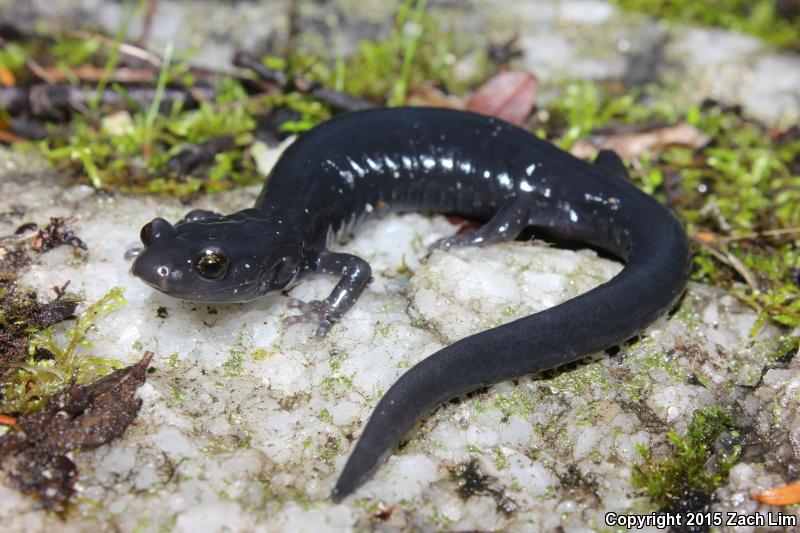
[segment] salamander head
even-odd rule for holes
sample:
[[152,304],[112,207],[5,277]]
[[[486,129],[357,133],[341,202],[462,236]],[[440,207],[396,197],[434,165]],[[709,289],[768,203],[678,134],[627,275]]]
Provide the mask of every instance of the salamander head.
[[283,288],[291,282],[300,271],[303,263],[301,239],[266,229],[264,222],[237,215],[216,216],[179,223],[174,226],[162,218],[155,218],[141,229],[140,237],[145,248],[136,258],[131,270],[132,274],[159,291],[181,299],[204,302],[244,302]]

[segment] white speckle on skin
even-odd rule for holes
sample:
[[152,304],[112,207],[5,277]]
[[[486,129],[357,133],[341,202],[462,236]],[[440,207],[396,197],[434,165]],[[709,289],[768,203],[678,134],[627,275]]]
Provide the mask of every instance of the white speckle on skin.
[[512,189],[513,185],[512,181],[509,175],[505,172],[501,172],[497,177],[499,184],[503,187],[507,189]]
[[366,174],[366,170],[362,167],[354,160],[350,158],[347,158],[348,163],[350,167],[354,170],[359,177],[364,177]]

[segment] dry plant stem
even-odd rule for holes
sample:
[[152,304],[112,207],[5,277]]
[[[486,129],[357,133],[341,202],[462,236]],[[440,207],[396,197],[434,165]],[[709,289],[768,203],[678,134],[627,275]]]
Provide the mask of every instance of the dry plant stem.
[[755,291],[760,290],[758,282],[752,271],[748,268],[734,255],[726,251],[721,251],[710,244],[707,240],[695,233],[690,233],[690,238],[708,252],[719,261],[735,270],[745,281],[750,288]]
[[[155,67],[160,68],[163,60],[156,54],[142,47],[127,43],[119,43],[119,53],[147,62],[151,64]],[[84,31],[72,31],[66,35],[73,37],[99,40],[98,41],[106,47],[111,47],[116,46],[114,39],[108,37],[100,34]]]

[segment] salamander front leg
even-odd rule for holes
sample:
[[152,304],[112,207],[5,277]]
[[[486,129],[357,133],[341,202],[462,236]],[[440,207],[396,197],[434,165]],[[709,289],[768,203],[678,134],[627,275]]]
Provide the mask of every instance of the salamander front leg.
[[179,222],[194,222],[199,220],[203,220],[211,218],[221,218],[222,215],[213,211],[206,210],[200,209],[196,209],[187,213]]
[[447,249],[453,246],[469,246],[480,245],[510,241],[517,237],[523,229],[530,224],[530,203],[517,200],[502,206],[494,216],[485,224],[477,229],[471,229],[459,234],[443,238],[435,242],[430,246],[430,250],[441,249]]
[[323,251],[320,255],[316,265],[313,271],[330,275],[342,276],[340,280],[331,293],[325,300],[317,300],[306,302],[296,299],[291,299],[288,304],[290,308],[299,310],[301,314],[285,317],[283,323],[289,325],[307,322],[312,322],[318,326],[315,335],[322,338],[329,330],[356,302],[372,278],[370,265],[364,260],[351,254]]

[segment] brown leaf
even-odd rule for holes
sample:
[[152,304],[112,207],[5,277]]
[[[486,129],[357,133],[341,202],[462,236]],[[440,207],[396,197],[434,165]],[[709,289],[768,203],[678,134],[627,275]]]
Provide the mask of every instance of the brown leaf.
[[536,101],[538,93],[538,82],[535,76],[525,71],[515,70],[509,70],[500,72],[488,80],[472,94],[467,103],[467,109],[471,111],[500,118],[520,126],[530,114]]
[[587,158],[593,155],[598,149],[608,149],[613,150],[623,158],[630,158],[638,156],[647,151],[659,150],[672,145],[678,145],[696,149],[702,148],[711,140],[709,136],[687,123],[681,123],[674,125],[645,131],[610,135],[604,138],[600,142],[582,141],[574,144],[570,151],[575,157]]
[[76,466],[66,455],[74,450],[96,448],[122,435],[138,414],[142,401],[134,395],[146,379],[146,371],[153,356],[152,352],[146,352],[140,361],[134,365],[116,371],[88,385],[73,385],[50,399],[43,411],[18,417],[15,424],[0,440],[0,463],[8,473],[11,483],[21,491],[39,496],[43,507],[60,512],[64,512],[67,500],[73,493],[78,474]]
[[38,233],[31,243],[31,248],[37,252],[44,252],[64,244],[79,248],[83,250],[88,250],[87,245],[79,238],[74,233],[72,229],[67,226],[67,222],[62,218],[57,218],[51,217],[50,223],[46,226],[40,229]]
[[788,505],[792,505],[800,503],[800,482],[775,487],[753,495],[754,499],[762,503],[769,505],[783,506]]
[[407,100],[408,104],[413,106],[430,107],[442,107],[456,109],[464,109],[464,104],[463,100],[451,95],[446,94],[441,90],[429,85],[412,88],[409,92]]
[[7,68],[0,64],[0,85],[9,87],[15,85],[16,80],[12,72]]
[[[63,321],[69,318],[73,315],[78,303],[77,298],[66,296],[57,298],[49,302],[45,303],[38,300],[35,295],[21,294],[13,290],[8,290],[0,300],[0,314],[4,319],[5,325],[0,326],[0,370],[5,365],[23,360],[29,356],[29,345],[33,332]],[[53,357],[51,353],[41,348],[33,355],[37,358]]]
[[22,143],[27,141],[27,139],[22,138],[11,133],[7,131],[0,129],[0,142],[9,144],[18,143]]

